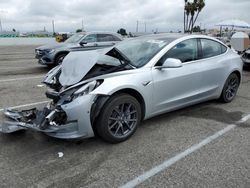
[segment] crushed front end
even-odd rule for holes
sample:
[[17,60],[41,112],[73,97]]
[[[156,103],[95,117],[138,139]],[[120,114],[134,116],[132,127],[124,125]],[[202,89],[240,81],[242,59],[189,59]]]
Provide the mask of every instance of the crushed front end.
[[27,110],[16,110],[6,109],[4,110],[4,114],[9,120],[5,121],[0,128],[0,131],[5,133],[9,133],[25,129],[31,129],[39,131],[48,132],[56,130],[51,128],[54,127],[58,129],[59,126],[65,123],[67,118],[66,114],[63,110],[58,108],[52,107],[51,103],[49,103],[48,106],[44,107],[41,111],[35,108]]
[[94,133],[92,127],[90,117],[91,108],[93,104],[95,99],[95,95],[86,95],[83,97],[74,98],[72,101],[73,94],[76,89],[73,89],[61,95],[60,96],[59,92],[53,91],[47,91],[46,94],[48,98],[53,99],[49,104],[41,110],[35,108],[27,110],[14,110],[8,109],[4,110],[4,114],[7,120],[0,124],[0,132],[5,133],[10,133],[15,132],[20,130],[24,130],[28,129],[36,131],[43,132],[50,136],[63,139],[69,139],[84,138],[93,137]]

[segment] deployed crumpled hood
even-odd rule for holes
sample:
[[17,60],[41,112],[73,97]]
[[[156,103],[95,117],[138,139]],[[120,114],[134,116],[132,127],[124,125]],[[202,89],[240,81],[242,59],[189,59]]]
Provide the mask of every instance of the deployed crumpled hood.
[[89,71],[96,63],[99,57],[103,52],[104,51],[92,50],[90,51],[80,51],[72,52],[67,55],[63,61],[62,66],[62,70],[61,74],[59,78],[60,84],[63,86],[70,86],[75,84],[79,82]]

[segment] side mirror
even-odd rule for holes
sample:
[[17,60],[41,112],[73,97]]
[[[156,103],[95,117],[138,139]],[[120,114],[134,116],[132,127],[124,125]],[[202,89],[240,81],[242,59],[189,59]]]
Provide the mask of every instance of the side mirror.
[[85,46],[83,45],[87,44],[87,42],[82,41],[79,43],[81,46]]
[[157,69],[170,68],[178,68],[182,67],[182,63],[179,59],[169,58],[167,59],[166,59],[162,66],[158,66],[154,67]]

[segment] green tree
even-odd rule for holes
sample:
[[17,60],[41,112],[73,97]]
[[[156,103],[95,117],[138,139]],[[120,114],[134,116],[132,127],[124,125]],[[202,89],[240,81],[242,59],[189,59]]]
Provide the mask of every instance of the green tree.
[[77,28],[76,33],[82,32],[82,29],[78,29]]
[[125,29],[124,28],[120,28],[117,32],[119,34],[123,36],[126,36],[127,34]]
[[193,32],[201,32],[201,30],[200,26],[194,26],[193,28]]

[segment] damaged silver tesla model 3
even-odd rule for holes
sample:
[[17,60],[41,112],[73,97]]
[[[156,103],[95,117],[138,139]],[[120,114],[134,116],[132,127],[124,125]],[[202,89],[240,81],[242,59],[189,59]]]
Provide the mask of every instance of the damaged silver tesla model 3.
[[24,129],[31,129],[43,132],[50,136],[63,139],[86,138],[98,135],[106,141],[116,143],[126,140],[133,135],[141,121],[160,114],[212,99],[220,99],[224,102],[231,102],[236,95],[241,80],[242,70],[242,62],[240,56],[234,52],[221,42],[213,38],[200,35],[161,34],[145,36],[124,41],[111,48],[99,50],[78,52],[72,52],[66,57],[61,65],[51,70],[46,76],[44,81],[49,87],[46,96],[53,100],[41,110],[33,109],[21,111],[6,109],[5,114],[9,120],[2,123],[0,127],[0,132],[9,133]]

